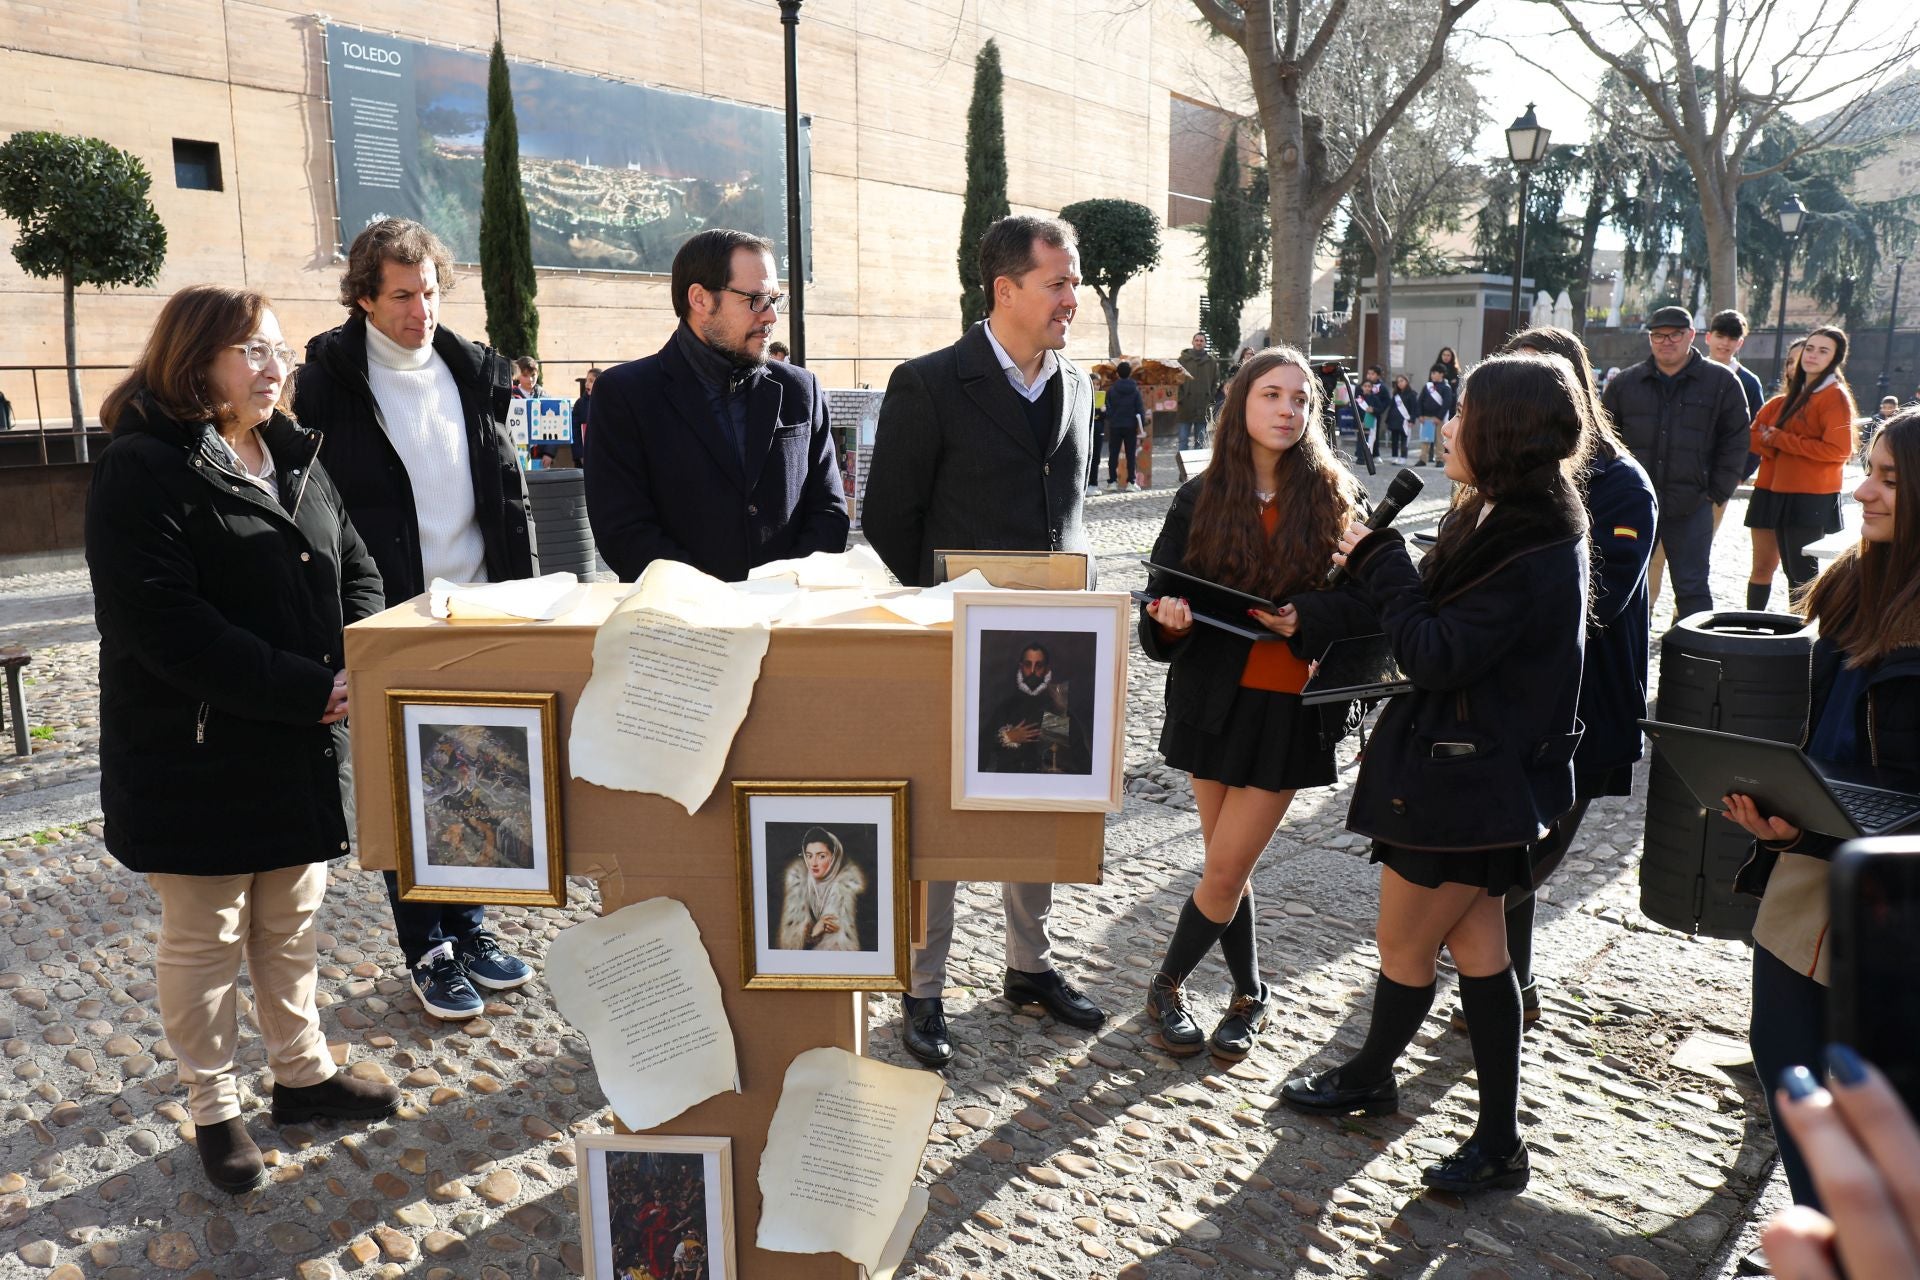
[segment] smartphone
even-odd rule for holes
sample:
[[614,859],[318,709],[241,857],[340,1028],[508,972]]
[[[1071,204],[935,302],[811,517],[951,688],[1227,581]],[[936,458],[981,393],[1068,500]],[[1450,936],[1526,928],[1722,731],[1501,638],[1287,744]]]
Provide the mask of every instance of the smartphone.
[[1831,871],[1832,921],[1830,932],[1830,1038],[1848,1045],[1883,1072],[1916,1118],[1920,1116],[1920,950],[1914,946],[1920,935],[1920,836],[1906,835],[1851,840],[1836,850]]

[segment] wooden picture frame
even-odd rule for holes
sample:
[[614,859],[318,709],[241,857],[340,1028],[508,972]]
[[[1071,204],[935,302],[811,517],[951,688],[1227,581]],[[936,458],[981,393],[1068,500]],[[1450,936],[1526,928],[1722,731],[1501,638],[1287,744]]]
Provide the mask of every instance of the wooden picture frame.
[[951,581],[977,569],[993,587],[1038,590],[1086,590],[1090,581],[1091,555],[1083,552],[1051,552],[954,550],[934,551],[934,573],[942,581]]
[[[951,797],[952,809],[1117,812],[1121,809],[1129,628],[1133,621],[1132,600],[1125,592],[1001,591],[954,592]],[[1025,665],[1031,660],[1041,672],[1030,689]]]
[[907,781],[741,781],[732,783],[743,986],[747,989],[831,990],[903,993],[910,982],[912,899],[908,860]]
[[393,780],[395,845],[400,898],[407,901],[562,907],[567,902],[560,808],[562,794],[557,694],[397,689],[387,693],[389,764]]
[[[575,1140],[582,1254],[586,1280],[623,1280],[631,1266],[644,1265],[650,1275],[673,1276],[673,1251],[686,1249],[691,1238],[705,1248],[708,1280],[737,1280],[730,1138],[665,1135],[588,1134]],[[684,1215],[686,1178],[697,1167],[701,1180],[700,1226],[691,1236],[661,1240],[641,1214],[621,1215],[615,1208],[644,1210],[647,1196],[657,1193],[675,1202],[661,1206],[670,1214]],[[649,1265],[664,1256],[664,1271]]]

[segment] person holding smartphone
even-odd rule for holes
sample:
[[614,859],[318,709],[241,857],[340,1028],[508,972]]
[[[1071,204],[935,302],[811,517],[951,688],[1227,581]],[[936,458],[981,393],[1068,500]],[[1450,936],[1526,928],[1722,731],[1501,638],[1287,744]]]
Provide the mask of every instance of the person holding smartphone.
[[[1896,499],[1899,476],[1920,477],[1920,409],[1909,409],[1888,420],[1876,435],[1866,477],[1853,493],[1863,512],[1861,542],[1842,553],[1817,577],[1800,605],[1820,631],[1813,650],[1806,753],[1815,760],[1849,766],[1920,768],[1920,502],[1902,508]],[[1755,836],[1754,854],[1735,879],[1736,890],[1762,897],[1752,933],[1755,941],[1750,1041],[1761,1082],[1765,1088],[1794,1202],[1818,1207],[1817,1187],[1790,1130],[1783,1128],[1775,1092],[1789,1067],[1815,1060],[1827,1038],[1828,995],[1829,861],[1841,841],[1762,812],[1750,795],[1724,796],[1725,816]]]
[[1394,657],[1415,688],[1388,701],[1361,765],[1346,825],[1373,842],[1372,860],[1382,865],[1377,934],[1381,963],[1368,1033],[1359,1053],[1333,1067],[1288,1079],[1281,1096],[1294,1110],[1323,1115],[1390,1114],[1400,1105],[1392,1068],[1419,1029],[1434,1000],[1436,956],[1443,943],[1453,955],[1479,1083],[1480,1109],[1474,1133],[1457,1151],[1425,1169],[1426,1185],[1460,1194],[1525,1186],[1530,1159],[1517,1127],[1522,999],[1506,947],[1503,901],[1508,891],[1532,883],[1528,850],[1574,802],[1577,679],[1583,660],[1589,586],[1588,518],[1578,489],[1593,430],[1586,395],[1568,362],[1553,356],[1514,353],[1485,360],[1462,383],[1458,413],[1442,429],[1446,475],[1459,486],[1434,548],[1416,569],[1399,532],[1350,523],[1335,555],[1382,618]]
[[[1361,486],[1332,455],[1318,424],[1320,385],[1303,355],[1290,348],[1269,348],[1247,359],[1228,386],[1209,469],[1180,488],[1153,549],[1152,562],[1282,604],[1273,611],[1248,609],[1251,621],[1283,640],[1257,642],[1197,621],[1170,576],[1153,575],[1139,626],[1147,656],[1169,663],[1161,750],[1169,765],[1189,771],[1206,849],[1201,880],[1185,904],[1159,970],[1149,983],[1145,1020],[1163,1049],[1177,1057],[1193,1056],[1209,1046],[1224,1061],[1244,1059],[1269,1016],[1269,990],[1259,977],[1250,879],[1257,862],[1300,787],[1331,785],[1335,778],[1333,747],[1344,726],[1344,708],[1302,706],[1309,656],[1316,657],[1337,636],[1374,631],[1378,623],[1354,592],[1324,590],[1327,560],[1357,508]],[[1212,1036],[1204,1036],[1186,1004],[1184,981],[1217,941],[1234,980],[1234,996]]]

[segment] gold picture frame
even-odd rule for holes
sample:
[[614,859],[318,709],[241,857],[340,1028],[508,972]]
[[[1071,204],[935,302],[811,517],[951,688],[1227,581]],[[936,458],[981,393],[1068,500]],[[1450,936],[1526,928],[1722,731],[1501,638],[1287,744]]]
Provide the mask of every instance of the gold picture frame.
[[912,892],[909,876],[907,781],[741,781],[732,783],[741,945],[741,979],[745,989],[831,990],[903,993],[909,983]]
[[557,693],[396,690],[387,691],[389,762],[393,783],[395,848],[400,899],[405,901],[561,907],[566,904],[565,862],[560,811],[562,797]]
[[[731,1149],[731,1138],[667,1135],[588,1134],[575,1140],[582,1254],[586,1280],[623,1280],[630,1268],[645,1265],[647,1274],[674,1275],[672,1254],[693,1239],[704,1248],[708,1280],[737,1280]],[[700,1224],[689,1236],[678,1239],[650,1237],[645,1222],[617,1222],[613,1198],[653,1194],[684,1194],[686,1177],[692,1170],[684,1162],[697,1161],[701,1182]],[[652,1264],[662,1252],[667,1269],[656,1271]],[[668,1212],[685,1209],[677,1202]]]
[[[1035,812],[1118,812],[1122,809],[1129,632],[1134,616],[1131,596],[1122,592],[996,590],[955,592],[952,638],[951,807],[957,810],[1009,810]],[[1031,689],[1023,666],[1033,650],[1045,656],[1047,668]]]

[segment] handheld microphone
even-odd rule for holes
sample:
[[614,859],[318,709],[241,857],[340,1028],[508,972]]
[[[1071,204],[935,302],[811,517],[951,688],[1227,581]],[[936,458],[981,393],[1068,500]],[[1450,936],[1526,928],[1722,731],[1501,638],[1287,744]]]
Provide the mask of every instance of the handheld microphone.
[[[1424,490],[1424,481],[1414,470],[1407,468],[1398,472],[1390,484],[1386,493],[1365,521],[1368,528],[1375,530],[1385,528],[1395,520],[1403,508]],[[1329,573],[1328,586],[1336,585],[1346,577],[1345,567],[1335,566]]]

